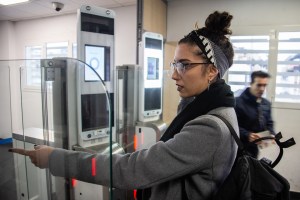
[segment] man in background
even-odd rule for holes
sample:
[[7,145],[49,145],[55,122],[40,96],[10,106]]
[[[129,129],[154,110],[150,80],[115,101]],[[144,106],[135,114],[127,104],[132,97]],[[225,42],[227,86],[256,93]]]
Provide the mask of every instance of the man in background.
[[[271,103],[267,99],[262,97],[265,90],[268,84],[270,77],[268,73],[261,71],[254,71],[251,75],[251,80],[250,87],[246,88],[240,96],[236,98],[236,104],[235,108],[238,120],[239,127],[240,131],[240,137],[243,143],[247,145],[251,142],[255,140],[268,135],[269,134],[275,134],[273,128],[273,122],[271,114]],[[251,156],[257,158],[258,154],[258,148],[256,144],[251,144],[247,149]]]

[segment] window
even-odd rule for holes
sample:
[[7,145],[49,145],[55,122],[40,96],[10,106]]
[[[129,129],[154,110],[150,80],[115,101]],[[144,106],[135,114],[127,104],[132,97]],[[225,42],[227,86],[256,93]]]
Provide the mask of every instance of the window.
[[[45,54],[45,46],[27,46],[25,47],[26,69],[26,86],[32,87],[39,86],[40,86],[41,82],[41,74],[40,63],[40,59],[43,59]],[[56,43],[47,43],[46,46],[46,58],[63,57],[68,57],[68,42],[58,42]]]
[[278,37],[278,44],[277,67],[276,82],[275,97],[275,101],[278,102],[296,103],[300,103],[300,32],[279,32]]
[[239,96],[244,89],[249,86],[251,79],[250,74],[254,71],[260,70],[267,71],[268,69],[269,44],[269,36],[232,36],[230,39],[233,45],[234,51],[235,52],[234,59],[232,67],[228,70],[228,81],[235,96]]
[[67,57],[68,55],[68,42],[60,42],[58,43],[47,43],[46,48],[46,56],[47,58],[62,57]]
[[39,86],[41,82],[41,79],[40,60],[42,57],[42,46],[27,46],[26,48],[25,46],[26,54],[25,52],[26,62],[26,85],[31,86]]

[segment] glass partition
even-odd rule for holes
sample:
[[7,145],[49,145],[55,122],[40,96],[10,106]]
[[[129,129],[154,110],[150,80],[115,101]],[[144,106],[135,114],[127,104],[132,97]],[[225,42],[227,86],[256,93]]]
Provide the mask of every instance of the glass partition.
[[[158,75],[162,80],[162,85],[154,84],[145,85],[143,81],[148,76],[144,76],[145,71],[140,66],[134,65],[124,65],[116,67],[116,108],[115,112],[116,118],[116,139],[122,147],[126,153],[133,153],[137,151],[142,151],[149,148],[161,139],[160,138],[177,113],[177,107],[180,99],[176,87],[174,80],[172,80],[167,70],[162,71],[162,75]],[[137,189],[133,188],[132,190],[126,190],[121,193],[123,200],[125,197],[133,200],[137,198]],[[150,91],[153,92],[149,95],[144,91]],[[150,106],[153,110],[148,110]],[[130,177],[134,180],[135,180],[135,177]],[[160,115],[160,108],[162,113]],[[146,106],[142,106],[143,103]]]
[[[162,86],[160,87],[155,85],[149,86],[152,90],[151,95],[144,93],[144,97],[142,97],[143,93],[141,90],[147,90],[141,81],[144,70],[140,67],[136,65],[125,65],[121,66],[118,66],[116,70],[116,104],[117,106],[115,111],[116,119],[116,127],[117,139],[127,154],[135,151],[148,148],[159,140],[167,127],[177,114],[177,108],[180,100],[176,86],[175,81],[172,80],[167,70],[164,70],[162,76]],[[154,110],[148,117],[148,113],[144,112],[145,110],[149,110],[146,106],[142,107],[143,103]],[[159,114],[158,109],[161,109],[162,114]],[[157,91],[161,89],[161,95]],[[146,115],[141,117],[142,114]]]
[[[91,163],[92,171],[87,172],[86,181],[80,181],[82,176],[77,177],[54,176],[49,169],[41,169],[34,166],[29,158],[19,154],[13,154],[7,151],[11,147],[29,150],[33,150],[35,145],[44,145],[69,150],[73,152],[86,152],[86,155],[106,154],[110,160],[112,152],[122,153],[121,149],[117,143],[112,141],[114,132],[113,127],[114,123],[112,115],[113,105],[113,83],[103,82],[95,71],[91,69],[95,74],[92,81],[85,81],[85,68],[92,68],[79,60],[65,58],[54,58],[56,59],[18,60],[0,61],[1,79],[1,110],[3,111],[1,119],[1,132],[7,132],[7,138],[1,138],[0,142],[1,152],[1,168],[1,176],[3,180],[1,185],[0,199],[39,199],[43,200],[52,199],[113,199],[112,185],[110,180],[112,176],[110,162],[105,166],[108,179],[103,186],[95,183],[96,162]],[[32,68],[29,63],[39,63],[40,67],[39,72],[41,78],[34,87],[28,85],[28,68]],[[51,158],[49,165],[63,166],[61,170],[72,171],[81,170],[76,166],[60,165],[64,160],[56,161],[56,158]],[[2,185],[6,185],[6,190]]]
[[[65,58],[56,58],[52,59],[44,59],[0,61],[1,77],[1,101],[0,105],[3,112],[1,119],[1,130],[9,134],[8,139],[0,140],[1,156],[5,155],[5,162],[1,162],[2,184],[7,187],[1,187],[0,199],[30,199],[53,200],[84,199],[93,200],[136,199],[137,188],[123,187],[114,187],[120,183],[113,183],[114,169],[112,158],[113,154],[124,154],[146,149],[157,142],[177,113],[177,107],[180,100],[177,92],[175,83],[168,74],[166,69],[160,77],[162,84],[159,88],[155,87],[147,91],[155,91],[150,94],[143,93],[144,88],[141,77],[144,72],[141,67],[134,65],[117,66],[113,71],[113,82],[102,81],[92,68],[84,63],[75,59]],[[19,154],[13,154],[7,151],[11,147],[29,150],[33,150],[35,145],[44,145],[67,150],[74,153],[84,152],[80,158],[92,158],[81,165],[75,163],[68,157],[52,156],[50,160],[51,169],[41,169],[32,164],[30,158]],[[36,81],[39,85],[32,86],[27,84],[28,79],[27,74],[30,63],[38,63],[40,76],[40,80]],[[95,73],[92,81],[85,77],[87,68]],[[104,155],[102,159],[104,164],[99,165],[94,158],[99,154]],[[150,119],[146,116],[140,117],[141,113],[152,113]],[[147,112],[141,109],[140,103],[148,104],[144,107]],[[57,174],[53,175],[53,168],[55,168]],[[79,171],[77,176],[73,176],[75,171]],[[154,113],[148,107],[156,109]],[[134,183],[136,177],[131,177]],[[114,178],[118,182],[119,177]],[[151,100],[147,99],[151,95]],[[161,108],[161,113],[157,110]]]

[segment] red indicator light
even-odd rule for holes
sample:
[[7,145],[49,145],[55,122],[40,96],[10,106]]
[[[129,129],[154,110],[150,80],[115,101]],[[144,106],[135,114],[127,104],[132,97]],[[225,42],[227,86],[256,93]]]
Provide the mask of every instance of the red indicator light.
[[76,179],[71,179],[71,181],[72,187],[76,187],[77,181]]
[[92,158],[92,176],[96,176],[96,159],[94,158]]
[[135,152],[138,146],[138,138],[136,134],[134,136],[134,150]]

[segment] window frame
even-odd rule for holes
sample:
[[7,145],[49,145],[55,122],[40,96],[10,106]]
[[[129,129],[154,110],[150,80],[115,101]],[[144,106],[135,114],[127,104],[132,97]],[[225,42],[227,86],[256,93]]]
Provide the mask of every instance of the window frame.
[[[54,43],[67,43],[67,56],[63,56],[72,58],[73,56],[73,44],[76,44],[76,42],[71,42],[67,40],[65,41],[51,41],[43,43],[37,43],[31,42],[27,44],[24,45],[24,57],[25,61],[24,65],[26,65],[26,60],[32,58],[27,58],[26,49],[28,47],[41,46],[42,48],[42,54],[40,59],[47,59],[47,44]],[[24,91],[36,92],[40,92],[40,85],[34,85],[28,84],[27,79],[28,77],[27,70],[22,70],[22,89],[24,89]]]
[[[278,36],[279,32],[300,32],[300,25],[297,25],[293,26],[273,26],[260,27],[262,26],[241,27],[237,30],[233,32],[232,36],[250,36],[269,35],[269,47],[268,68],[268,72],[271,76],[268,87],[266,89],[266,98],[272,103],[272,107],[274,108],[287,109],[291,109],[300,110],[300,103],[282,102],[277,102],[275,101],[275,97],[277,69],[278,45],[279,41],[278,40]],[[224,76],[225,81],[228,82],[228,71]]]

